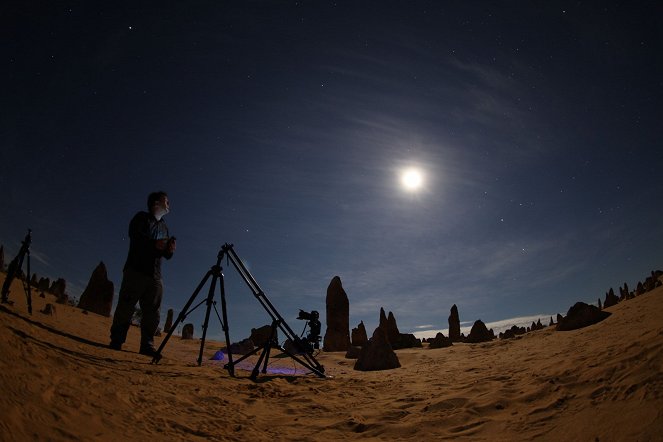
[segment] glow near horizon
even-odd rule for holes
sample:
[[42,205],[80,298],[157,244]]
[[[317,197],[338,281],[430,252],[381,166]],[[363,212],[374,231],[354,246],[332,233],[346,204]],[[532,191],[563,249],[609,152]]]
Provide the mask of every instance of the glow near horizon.
[[[521,316],[484,323],[488,329],[493,329],[495,335],[508,329],[515,325],[519,327],[529,327],[534,322],[541,320],[541,322],[544,326],[548,326],[550,317],[556,318],[556,314],[539,314],[537,315]],[[449,335],[449,328],[431,330],[430,329],[412,332],[418,339],[435,337],[438,332],[442,333],[448,337]],[[468,335],[475,321],[461,321],[461,333]]]

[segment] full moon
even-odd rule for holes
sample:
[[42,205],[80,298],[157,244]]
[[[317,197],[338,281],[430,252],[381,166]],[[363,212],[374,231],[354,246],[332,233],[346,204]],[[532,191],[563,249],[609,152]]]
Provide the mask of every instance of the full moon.
[[423,182],[423,178],[422,174],[419,170],[415,169],[407,169],[402,173],[401,178],[401,182],[404,188],[409,191],[413,191],[418,190],[421,186]]

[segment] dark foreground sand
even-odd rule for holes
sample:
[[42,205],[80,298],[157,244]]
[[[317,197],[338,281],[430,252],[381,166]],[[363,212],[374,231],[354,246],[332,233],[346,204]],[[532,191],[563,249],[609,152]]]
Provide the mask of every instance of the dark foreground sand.
[[[218,362],[208,360],[220,344],[208,343],[203,367],[197,367],[198,341],[184,341],[174,336],[164,350],[164,358],[159,365],[150,365],[151,359],[137,354],[139,331],[133,326],[124,352],[105,349],[110,319],[58,304],[54,317],[39,312],[53,297],[34,297],[34,314],[28,316],[22,287],[14,280],[13,305],[0,307],[0,437],[3,441],[50,440],[187,440],[288,441],[361,439],[372,440],[525,440],[632,441],[663,440],[663,287],[609,309],[614,314],[597,325],[570,332],[556,332],[551,329],[530,333],[518,339],[480,344],[458,344],[446,349],[414,349],[397,351],[403,368],[379,372],[356,372],[342,353],[321,353],[318,358],[332,379],[322,379],[309,375],[261,375],[256,383],[250,380],[246,371],[238,370],[238,378],[231,378]],[[271,369],[293,369],[291,359],[275,359]]]

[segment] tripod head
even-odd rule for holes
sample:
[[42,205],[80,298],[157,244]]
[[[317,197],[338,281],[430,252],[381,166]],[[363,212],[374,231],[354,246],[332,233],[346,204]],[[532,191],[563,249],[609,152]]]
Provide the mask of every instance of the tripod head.
[[28,250],[31,244],[32,239],[31,238],[31,229],[28,229],[28,232],[22,242],[22,246],[21,250],[22,252],[25,248],[25,251],[29,251]]

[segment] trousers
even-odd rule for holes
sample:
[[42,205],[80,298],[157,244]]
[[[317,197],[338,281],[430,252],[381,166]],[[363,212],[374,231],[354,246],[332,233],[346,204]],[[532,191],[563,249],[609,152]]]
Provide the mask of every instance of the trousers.
[[123,278],[111,328],[111,342],[121,345],[125,342],[137,302],[139,304],[142,314],[140,323],[141,331],[141,349],[154,347],[154,337],[160,321],[160,310],[163,293],[163,284],[161,279],[157,279],[126,268],[123,274]]

